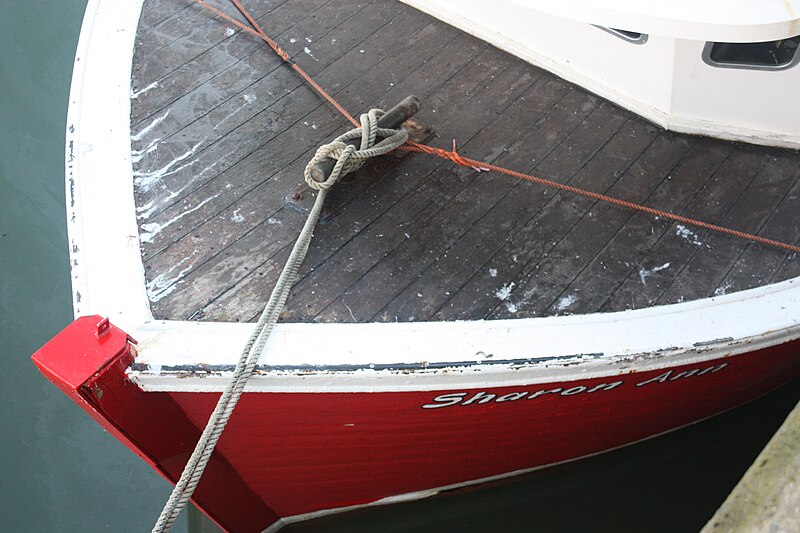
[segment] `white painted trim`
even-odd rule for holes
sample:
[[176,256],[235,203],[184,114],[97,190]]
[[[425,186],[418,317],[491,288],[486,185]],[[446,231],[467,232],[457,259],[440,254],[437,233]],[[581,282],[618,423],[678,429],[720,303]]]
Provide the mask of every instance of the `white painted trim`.
[[75,317],[96,313],[109,316],[114,323],[131,331],[152,318],[145,290],[144,273],[140,252],[133,191],[130,133],[130,82],[134,43],[142,0],[119,2],[107,0],[90,0],[85,12],[74,65],[67,119],[66,154],[67,222],[69,242],[74,311]]
[[[499,387],[622,375],[631,370],[643,371],[702,362],[758,349],[800,338],[800,281],[793,279],[779,284],[681,304],[613,313],[489,321],[352,324],[280,324],[275,329],[260,360],[261,365],[276,367],[253,377],[248,384],[248,391],[291,392],[362,392],[454,389],[466,387]],[[132,379],[148,391],[221,391],[224,387],[230,372],[198,372],[194,379],[181,369],[169,369],[165,366],[230,365],[234,361],[229,346],[243,346],[252,326],[240,324],[177,322],[151,323],[139,330],[141,354],[136,363],[150,368],[130,373]],[[324,368],[332,365],[354,365],[360,368]],[[400,364],[418,365],[416,369],[390,367]]]
[[[558,0],[509,0],[519,6],[586,23],[644,33],[685,39],[726,42],[759,42],[776,40],[795,36],[800,33],[800,0]],[[415,0],[415,4],[424,4],[427,0]]]
[[[353,365],[417,363],[446,364],[476,359],[483,362],[454,372],[447,370],[404,372],[380,371],[275,372],[254,381],[272,390],[311,391],[445,389],[469,383],[518,384],[613,375],[625,368],[626,358],[631,359],[628,368],[644,369],[707,360],[710,354],[722,356],[740,351],[743,342],[751,348],[797,339],[800,322],[800,281],[796,279],[744,292],[680,304],[618,313],[496,321],[388,324],[280,324],[260,360],[263,365]],[[191,377],[178,380],[158,367],[185,364],[233,364],[252,325],[154,321],[149,311],[137,233],[130,158],[130,72],[134,37],[142,0],[122,4],[108,0],[93,0],[88,6],[76,60],[68,120],[67,200],[75,203],[68,206],[70,243],[78,250],[72,254],[77,315],[100,313],[141,341],[138,362],[152,367],[136,377],[159,389],[158,381],[187,390],[200,390],[214,380]],[[511,371],[509,366],[484,364],[488,359],[551,359]],[[582,364],[568,367],[555,363],[553,358],[569,356]],[[718,340],[710,347],[695,348],[694,343]]]

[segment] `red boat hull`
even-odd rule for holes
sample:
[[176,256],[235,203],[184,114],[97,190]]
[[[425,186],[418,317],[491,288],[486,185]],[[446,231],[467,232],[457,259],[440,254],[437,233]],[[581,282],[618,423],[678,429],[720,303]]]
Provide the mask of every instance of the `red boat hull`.
[[[794,341],[773,347],[695,364],[605,378],[489,389],[408,392],[296,393],[246,393],[237,407],[193,499],[219,526],[232,531],[259,531],[285,517],[376,502],[386,498],[461,485],[538,468],[619,447],[701,420],[759,397],[800,374],[800,342]],[[134,354],[126,334],[112,326],[104,335],[96,336],[97,316],[79,319],[33,356],[42,371],[106,428],[171,481],[177,479],[217,399],[218,393],[145,393],[124,376]]]

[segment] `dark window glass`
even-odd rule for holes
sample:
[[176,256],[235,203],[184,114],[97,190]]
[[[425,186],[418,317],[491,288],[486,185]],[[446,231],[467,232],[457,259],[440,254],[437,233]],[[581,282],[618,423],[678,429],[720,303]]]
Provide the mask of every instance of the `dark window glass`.
[[648,39],[648,35],[643,33],[636,32],[595,25],[595,27],[618,37],[629,42],[637,44],[644,44]]
[[777,68],[789,65],[796,59],[800,42],[800,35],[790,38],[776,41],[753,43],[723,43],[717,42],[712,44],[708,57],[711,62],[723,65],[734,65]]
[[613,32],[615,32],[633,41],[640,40],[644,34],[635,32],[624,30],[613,28],[608,28]]

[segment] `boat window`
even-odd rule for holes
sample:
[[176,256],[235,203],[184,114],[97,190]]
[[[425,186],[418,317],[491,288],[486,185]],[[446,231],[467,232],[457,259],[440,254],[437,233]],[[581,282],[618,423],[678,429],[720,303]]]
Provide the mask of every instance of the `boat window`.
[[594,26],[626,41],[636,44],[644,44],[648,38],[648,34],[641,33],[613,28],[600,26]]
[[752,43],[734,43],[710,42],[706,44],[703,54],[703,60],[711,66],[720,67],[765,70],[780,70],[789,68],[796,64],[800,58],[798,51],[798,45],[800,45],[800,36],[775,41]]

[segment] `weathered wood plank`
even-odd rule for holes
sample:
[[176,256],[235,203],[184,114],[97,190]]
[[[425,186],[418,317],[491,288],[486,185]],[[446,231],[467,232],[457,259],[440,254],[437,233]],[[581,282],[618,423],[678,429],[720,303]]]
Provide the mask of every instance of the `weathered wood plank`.
[[[384,215],[398,213],[397,205],[412,192],[428,183],[434,171],[447,165],[440,160],[432,158],[414,157],[412,173],[402,164],[391,168],[370,194],[362,195],[357,202],[330,223],[319,227],[316,232],[317,238],[310,249],[306,264],[301,271],[301,280],[293,290],[286,316],[306,320],[316,315],[323,305],[333,298],[319,287],[337,288],[345,283],[347,276],[357,272],[349,265],[352,246],[360,249],[358,242],[365,242],[369,247],[362,252],[378,258],[394,246],[393,240],[383,240],[373,221]],[[440,108],[438,115],[455,122],[463,122],[462,118],[456,116],[456,111],[482,95],[481,89],[470,92],[453,92],[452,85],[446,83],[437,89],[449,94],[450,107]],[[253,274],[236,291],[254,292],[263,291],[263,284]],[[278,256],[258,270],[273,272],[282,265],[284,257]],[[220,302],[215,302],[214,310],[224,306],[230,295],[225,295]],[[393,233],[387,235],[390,239],[404,239],[403,233],[398,234],[395,227]],[[493,63],[496,69],[505,66],[501,61]],[[491,51],[497,60],[504,58],[495,51]],[[438,126],[446,128],[448,124],[447,120]],[[474,83],[485,84],[487,80],[481,79]],[[519,76],[519,71],[508,78],[513,79]],[[213,309],[207,309],[207,314],[213,313]],[[313,299],[313,304],[303,304]]]
[[[252,54],[245,73],[232,69],[223,76],[216,77],[204,86],[213,85],[199,94],[195,90],[172,104],[169,115],[147,132],[146,146],[135,151],[137,167],[157,170],[137,177],[137,192],[141,218],[148,219],[174,205],[228,167],[249,155],[273,136],[301,118],[297,113],[304,108],[308,112],[321,104],[319,100],[305,87],[295,95],[293,91],[301,86],[301,81],[294,71],[284,65],[274,66],[274,54],[262,48],[258,53]],[[268,72],[248,86],[242,86],[241,80],[248,80],[250,73]],[[227,99],[215,107],[215,97],[209,95],[227,95]],[[169,165],[189,153],[188,161],[180,160],[178,167]],[[341,9],[340,14],[345,20],[354,13]],[[169,130],[176,128],[176,121],[184,128],[173,135]],[[349,36],[341,37],[342,30],[332,36],[346,42]],[[233,98],[229,94],[237,89],[241,89]],[[151,224],[160,224],[159,220],[147,220]],[[308,104],[298,103],[298,97]],[[338,20],[332,15],[329,20]],[[260,57],[265,63],[258,63]]]
[[[788,254],[784,261],[777,271],[775,277],[774,275],[771,281],[774,282],[783,281],[800,276],[800,254],[793,252]],[[797,245],[800,243],[800,239],[793,242]]]
[[[454,294],[477,272],[483,272],[490,279],[496,279],[497,268],[485,266],[499,250],[507,238],[517,232],[539,207],[544,198],[534,185],[499,175],[488,175],[475,182],[474,194],[479,195],[488,188],[508,191],[505,195],[452,246],[446,250],[399,295],[382,310],[381,315],[386,318],[415,316],[419,319],[427,319]],[[585,108],[580,114],[572,111],[573,102],[565,101],[563,107],[577,119],[589,111],[588,116],[568,134],[558,136],[561,140],[550,153],[543,156],[531,151],[531,146],[552,135],[553,129],[533,128],[508,149],[515,157],[503,157],[502,164],[514,168],[524,168],[535,160],[529,171],[537,175],[562,181],[566,177],[576,176],[597,151],[603,147],[625,121],[625,115],[615,108],[602,103],[595,109],[592,101],[579,93],[574,95],[585,103]],[[569,127],[574,121],[564,121],[557,113],[540,122],[551,127]],[[536,117],[535,113],[528,111],[525,115]]]
[[[438,50],[435,56],[421,68],[394,86],[389,93],[397,89],[399,94],[418,94],[424,103],[421,113],[423,120],[430,121],[435,117],[434,125],[439,132],[448,131],[452,124],[462,122],[458,109],[483,88],[488,80],[483,77],[471,77],[468,84],[449,84],[449,78],[468,66],[481,65],[485,67],[484,72],[490,76],[505,69],[508,65],[495,49],[485,49],[483,45],[461,34],[463,38],[450,39],[448,44]],[[330,222],[320,229],[325,235],[310,252],[307,262],[319,266],[367,225],[389,210],[406,194],[422,185],[434,169],[441,168],[443,162],[430,158],[414,155],[413,171],[393,165],[384,170],[384,176],[358,196],[358,203],[343,210]],[[430,103],[443,100],[448,104],[439,107],[436,114],[431,113]],[[435,73],[441,74],[443,83],[437,87],[429,83]],[[452,62],[453,57],[460,57],[459,63]],[[448,61],[444,67],[441,61]]]
[[[528,264],[540,260],[576,222],[575,218],[561,216],[559,210],[551,207],[540,214],[535,212],[516,234],[506,239],[502,247],[487,263],[486,270],[470,279],[448,303],[439,309],[435,316],[439,319],[455,319],[471,317],[478,313],[481,318],[498,305],[511,306],[517,305],[511,297],[511,293],[518,283]],[[610,167],[614,168],[613,159],[617,159],[622,167],[611,172],[603,172],[603,166],[595,168],[591,161],[584,169],[600,172],[596,175],[581,174],[577,183],[586,186],[585,180],[591,180],[594,187],[599,185],[602,190],[618,180],[622,170],[628,168],[642,150],[650,144],[653,138],[647,135],[648,130],[638,131],[634,129],[637,134],[630,140],[626,134],[615,137],[604,150],[612,159]],[[540,205],[545,205],[554,195],[552,190],[544,189],[539,192],[541,196]],[[629,153],[624,150],[631,146],[637,146],[637,151]],[[553,207],[560,207],[560,202]],[[489,271],[491,267],[494,277]]]
[[[530,232],[528,239],[537,244],[529,254],[521,255],[514,248],[510,260],[506,251],[505,262],[501,262],[502,255],[491,262],[495,269],[503,271],[509,270],[522,272],[527,264],[535,257],[541,260],[547,257],[560,240],[574,231],[577,225],[586,219],[592,220],[594,215],[591,210],[596,202],[590,199],[562,193],[556,193],[540,213],[531,218],[524,230]],[[572,184],[591,190],[606,192],[619,178],[625,174],[656,137],[656,133],[652,127],[629,119],[619,132],[581,169]],[[516,304],[512,301],[503,301],[502,306],[511,314],[526,313],[515,308]],[[547,304],[547,299],[543,298],[531,309],[538,309]],[[492,295],[503,294],[501,285],[496,285]],[[504,279],[503,286],[510,287],[514,278]],[[575,266],[574,271],[581,272],[585,267]],[[588,254],[583,254],[584,258],[588,259]],[[517,238],[517,242],[524,242]]]
[[[177,40],[158,52],[155,57],[151,57],[146,50],[137,49],[132,70],[133,85],[139,89],[155,84],[153,88],[132,101],[133,129],[153,115],[158,114],[168,105],[226,70],[266,46],[261,40],[238,29],[230,36],[226,30],[226,22],[210,17],[186,37]],[[330,0],[294,0],[274,6],[266,6],[253,13],[258,22],[278,37],[282,37],[285,32]],[[282,61],[269,51],[276,66]]]
[[[760,231],[760,235],[785,242],[796,243],[800,234],[800,228],[796,223],[796,219],[800,172],[797,161],[787,153],[777,155],[768,161],[762,173],[768,173],[770,177],[767,186],[770,190],[764,192],[773,200],[772,210]],[[736,292],[772,282],[776,271],[790,253],[776,248],[749,244],[733,268],[729,271],[724,280],[714,291],[720,293]],[[779,193],[776,189],[785,184],[790,187],[779,201],[774,201]]]
[[[538,316],[553,303],[563,291],[563,287],[570,284],[576,276],[603,246],[624,224],[630,213],[615,210],[597,218],[585,216],[563,237],[551,234],[547,235],[545,242],[553,242],[544,256],[528,262],[524,269],[524,274],[507,298],[497,304],[490,317],[516,316],[520,312]],[[662,136],[657,138],[609,190],[611,196],[620,196],[623,188],[625,197],[634,201],[644,200],[686,152],[690,143],[683,139]]]
[[[727,196],[731,198],[739,188],[742,192],[730,203],[716,195],[713,200],[707,199],[708,204],[727,204],[727,210],[722,221],[723,225],[753,234],[759,234],[774,208],[785,195],[792,184],[788,176],[770,163],[765,148],[754,148],[753,152],[743,153],[745,161],[736,167],[736,185],[725,176],[721,176]],[[672,303],[677,301],[688,300],[724,293],[728,290],[722,281],[739,260],[749,243],[739,238],[714,233],[707,236],[703,246],[697,247],[692,257],[661,297],[658,303]],[[749,176],[750,181],[744,185]]]
[[[628,276],[638,276],[640,264],[659,266],[665,262],[660,262],[662,255],[655,254],[648,260],[642,259],[670,226],[668,221],[658,220],[650,216],[627,213],[628,220],[591,260],[551,306],[547,313],[583,312],[598,311]],[[730,152],[726,145],[703,139],[699,139],[684,156],[677,167],[668,172],[667,179],[663,180],[647,200],[647,204],[669,210],[679,212],[717,169]],[[601,213],[593,209],[588,214],[595,218]],[[652,277],[663,271],[650,268]],[[657,283],[660,279],[656,276],[652,283]],[[596,208],[610,207],[597,204]],[[686,241],[680,240],[679,245],[685,245]],[[668,252],[672,258],[673,251]]]
[[[518,317],[617,310],[729,292],[800,275],[800,258],[791,254],[704,232],[502,176],[479,174],[433,157],[413,155],[371,162],[353,183],[337,185],[337,215],[318,230],[282,321],[439,320]],[[290,55],[352,112],[392,105],[410,93],[422,97],[423,110],[416,118],[436,127],[438,137],[431,144],[448,147],[455,138],[464,154],[562,182],[792,242],[800,241],[796,215],[800,207],[800,154],[664,132],[625,111],[406,6],[386,0],[254,0],[246,4]],[[133,75],[132,144],[142,248],[152,309],[159,319],[253,320],[260,310],[306,215],[283,200],[298,185],[303,167],[317,145],[349,126],[258,40],[199,9],[189,0],[147,0],[141,17]]]
[[[797,224],[797,213],[800,213],[800,183],[794,187],[781,204],[776,219],[784,219],[786,222],[780,225],[781,228],[788,228],[789,231],[784,238],[784,242],[789,242],[795,245],[800,245],[800,225]],[[793,252],[786,254],[783,261],[769,282],[773,283],[800,276],[800,254]]]
[[[177,197],[161,211],[153,212],[147,222],[161,229],[170,220],[180,220],[183,231],[153,235],[152,245],[144,250],[151,256],[155,256],[171,243],[185,235],[188,228],[201,224],[231,205],[237,197],[246,194],[302,153],[317,145],[342,123],[341,118],[321,103],[319,97],[305,86],[295,85],[298,79],[282,74],[273,80],[280,84],[285,79],[291,92],[241,126],[232,130],[221,139],[214,141],[209,148],[191,156],[191,167],[182,172],[160,176],[157,184],[164,189],[154,193]],[[139,205],[148,205],[152,198],[146,196],[147,191],[139,187]],[[190,153],[194,145],[185,142],[178,155]],[[340,28],[333,34],[343,39],[349,28]],[[371,63],[365,63],[360,70],[370,68]],[[366,24],[363,32],[371,30]],[[336,69],[336,62],[328,67]]]
[[143,3],[143,7],[138,25],[137,33],[142,33],[147,31],[154,26],[164,21],[189,8],[194,2],[191,0],[147,0]]
[[[136,138],[145,127],[150,127],[138,142],[147,144],[157,137],[163,144],[181,130],[199,120],[206,119],[215,112],[219,115],[211,119],[221,120],[225,125],[245,123],[251,116],[237,116],[235,112],[243,100],[252,108],[263,109],[262,96],[271,96],[276,100],[303,83],[295,72],[284,65],[276,55],[261,45],[252,49],[246,56],[239,58],[229,67],[218,71],[213,77],[192,90],[182,90],[178,87],[174,88],[175,94],[170,96],[169,115],[151,128],[152,121],[134,114],[133,120],[142,120],[131,131]],[[289,52],[299,53],[293,48],[307,43],[305,39],[296,39],[287,35],[311,33],[312,28],[316,30],[315,36],[323,37],[357,13],[366,3],[354,3],[343,7],[328,1],[310,16],[289,27],[277,38],[298,41],[294,44],[289,43]],[[291,78],[292,85],[271,88],[268,84],[269,79],[278,76]],[[238,35],[234,37],[244,41],[257,41],[255,37],[248,35]],[[215,131],[218,137],[224,136],[229,130],[220,130],[218,125]],[[315,23],[318,18],[324,19],[324,23]]]
[[[669,224],[667,232],[659,231],[660,243],[668,253],[658,248],[655,256],[637,262],[620,288],[604,305],[604,309],[636,308],[654,304],[667,292],[698,250],[708,247],[707,240],[709,236],[705,231],[681,224]],[[702,186],[698,186],[693,198],[682,211],[687,215],[714,223],[720,223],[733,202],[744,189],[758,170],[761,162],[733,150]],[[724,272],[706,273],[705,280],[714,274],[724,274]],[[657,221],[663,223],[650,228],[661,227],[667,221]],[[677,295],[675,300],[680,300],[681,295]]]
[[[192,32],[209,19],[209,13],[205,10],[198,7],[193,0],[170,0],[168,9],[162,1],[161,5],[164,6],[163,14],[168,16],[148,27],[144,27],[141,20],[139,26],[136,39],[136,46],[139,51],[147,51],[150,56],[158,53],[165,47]],[[143,16],[147,16],[159,10],[153,8],[153,1],[146,1],[142,11]],[[210,4],[223,4],[218,1]]]
[[[341,123],[341,119],[331,115],[328,107],[318,107],[303,121],[309,124],[298,123],[285,131],[277,142],[288,143],[298,148],[291,163],[277,162],[273,155],[278,152],[279,146],[272,147],[269,142],[252,157],[264,159],[246,165],[245,173],[260,173],[271,168],[278,173],[247,194],[237,196],[243,199],[242,203],[229,205],[222,213],[201,223],[201,238],[206,231],[213,243],[221,243],[221,246],[194,254],[196,243],[192,246],[180,242],[165,252],[154,256],[150,263],[168,265],[184,259],[189,252],[195,255],[187,263],[195,268],[218,253],[220,249],[235,242],[239,233],[248,231],[255,225],[262,224],[271,217],[273,213],[283,205],[283,197],[294,188],[299,181],[306,162],[317,144],[325,137],[330,137],[331,129],[311,129],[308,125],[320,124],[325,121]],[[299,226],[274,228],[274,231],[285,231],[295,234]],[[407,56],[399,50],[393,54],[398,62]],[[402,26],[407,31],[411,26],[411,21],[396,25],[398,32]],[[159,302],[159,307],[171,305],[169,301]],[[317,137],[309,143],[310,131]],[[433,36],[434,32],[426,32],[424,36]],[[285,156],[287,151],[284,147],[280,156]],[[241,173],[240,169],[232,169],[231,172]],[[177,299],[174,304],[184,307]],[[422,20],[419,24],[424,25],[429,21]],[[238,224],[232,222],[242,217]],[[428,42],[421,37],[420,43]],[[352,85],[358,80],[350,80]],[[372,90],[383,90],[377,87]],[[348,85],[342,89],[347,90]]]
[[[344,280],[320,297],[319,308],[324,305],[322,298],[335,298],[352,299],[364,288],[372,284],[361,280],[374,276],[381,279],[380,285],[386,290],[390,287],[395,287],[406,274],[396,269],[395,262],[400,257],[394,249],[407,250],[420,247],[420,241],[411,237],[423,232],[431,217],[439,212],[455,198],[462,188],[475,179],[474,172],[469,169],[445,170],[446,179],[427,182],[400,201],[376,223],[370,224],[368,232],[361,234],[341,250],[343,257],[352,257],[349,267],[359,274],[354,279]],[[535,80],[529,74],[510,68],[498,75],[480,92],[478,97],[468,100],[462,108],[461,124],[469,123],[465,116],[470,116],[477,135],[464,144],[465,151],[471,143],[482,144],[485,136],[495,136],[504,129],[499,125],[515,118],[512,104]],[[395,246],[381,254],[358,253],[361,247],[358,243],[363,241],[373,241],[383,250],[389,241],[381,241],[386,234],[395,234]],[[333,314],[346,320],[351,318],[343,300],[319,314],[323,319],[326,314]],[[361,318],[367,318],[376,312],[372,307],[380,298],[364,301]],[[486,102],[496,100],[497,104],[491,119],[486,114]],[[443,237],[450,230],[456,231],[457,223],[442,228],[438,237]],[[487,154],[486,159],[492,160],[502,153],[501,148],[493,154]],[[403,224],[403,231],[398,235],[395,228]],[[371,248],[364,242],[363,247]],[[483,123],[483,127],[474,123]],[[435,243],[427,243],[434,247]]]

